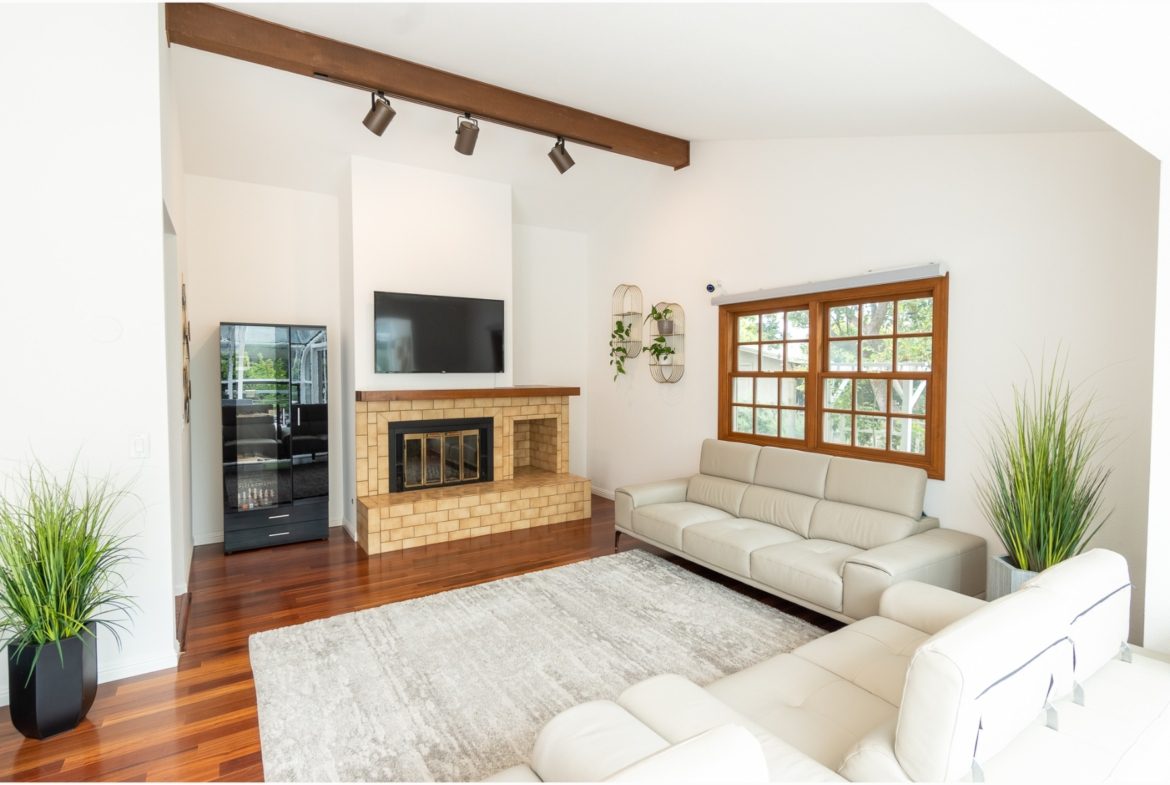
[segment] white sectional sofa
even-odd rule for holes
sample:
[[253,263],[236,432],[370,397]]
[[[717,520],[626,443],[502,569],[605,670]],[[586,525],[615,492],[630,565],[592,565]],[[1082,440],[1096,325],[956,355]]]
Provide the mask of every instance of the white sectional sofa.
[[656,676],[627,688],[615,701],[586,702],[556,716],[539,734],[528,766],[519,766],[492,777],[497,781],[862,781],[1165,782],[1169,778],[1165,752],[1170,748],[1170,663],[1127,645],[1130,587],[1125,559],[1109,551],[1095,549],[1040,574],[1019,591],[991,603],[914,581],[891,586],[881,597],[880,613],[703,687],[675,675]]
[[849,622],[876,614],[881,592],[898,581],[915,580],[982,597],[986,578],[986,541],[959,531],[940,529],[938,519],[922,514],[927,473],[911,467],[708,439],[702,444],[699,473],[689,478],[618,488],[615,493],[616,529],[733,578],[842,621]]

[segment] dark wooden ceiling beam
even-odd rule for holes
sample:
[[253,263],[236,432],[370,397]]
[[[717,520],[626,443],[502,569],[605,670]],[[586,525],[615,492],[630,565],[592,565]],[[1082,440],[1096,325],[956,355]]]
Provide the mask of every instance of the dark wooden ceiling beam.
[[560,137],[678,169],[689,165],[688,141],[364,48],[287,27],[210,4],[194,3],[167,3],[166,24],[169,42],[311,77],[321,77],[363,89],[378,90],[397,98],[459,113],[468,112],[478,118],[555,137]]

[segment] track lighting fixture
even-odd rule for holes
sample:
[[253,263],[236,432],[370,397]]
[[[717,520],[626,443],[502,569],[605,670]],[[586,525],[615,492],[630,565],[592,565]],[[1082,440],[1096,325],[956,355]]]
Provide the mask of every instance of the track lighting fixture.
[[466,113],[457,120],[456,138],[453,149],[462,154],[468,156],[473,155],[479,130],[478,122],[471,117],[470,113]]
[[363,125],[376,135],[381,136],[397,113],[391,106],[389,101],[382,92],[371,92],[371,108],[363,120]]
[[575,164],[574,161],[565,148],[565,142],[563,137],[558,137],[557,142],[550,151],[548,155],[560,173],[563,174]]

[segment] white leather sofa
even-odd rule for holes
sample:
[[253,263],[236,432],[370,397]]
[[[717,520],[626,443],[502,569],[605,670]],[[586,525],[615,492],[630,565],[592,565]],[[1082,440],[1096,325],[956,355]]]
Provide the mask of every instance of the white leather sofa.
[[689,478],[618,488],[615,493],[616,532],[628,534],[728,576],[841,621],[852,621],[876,614],[881,592],[898,581],[917,580],[975,596],[984,595],[986,576],[986,542],[980,537],[939,527],[938,519],[922,514],[927,473],[911,467],[708,439],[702,444],[699,473]]
[[861,781],[1166,782],[1170,777],[1165,755],[1170,746],[1170,663],[1127,644],[1130,589],[1125,559],[1110,551],[1094,550],[1044,572],[1019,591],[991,603],[918,582],[903,582],[888,589],[881,598],[880,613],[703,687],[675,675],[657,676],[629,687],[616,700],[585,703],[558,715],[539,733],[529,766],[519,766],[492,777],[497,781],[590,781],[637,779],[644,781]]

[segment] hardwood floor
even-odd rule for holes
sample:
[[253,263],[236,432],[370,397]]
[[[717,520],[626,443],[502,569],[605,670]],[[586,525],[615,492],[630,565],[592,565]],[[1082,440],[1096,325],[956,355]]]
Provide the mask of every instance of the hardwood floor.
[[[0,709],[0,780],[45,780],[256,781],[263,780],[254,689],[246,644],[249,634],[612,553],[614,549],[613,502],[594,495],[592,519],[424,547],[367,558],[341,529],[333,529],[328,542],[307,543],[224,556],[219,545],[196,547],[192,568],[186,646],[177,668],[101,685],[93,709],[79,728],[44,741],[26,740],[10,725],[7,708]],[[767,603],[831,630],[840,626],[837,622],[747,587],[624,536],[619,549],[645,548]]]

